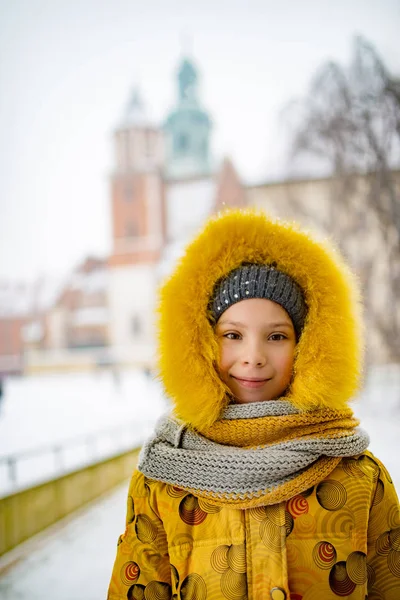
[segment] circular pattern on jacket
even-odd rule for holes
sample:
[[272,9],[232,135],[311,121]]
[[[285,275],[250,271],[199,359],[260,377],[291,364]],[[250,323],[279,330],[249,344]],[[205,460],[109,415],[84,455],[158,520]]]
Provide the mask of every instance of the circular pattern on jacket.
[[239,573],[246,573],[246,563],[245,544],[240,544],[238,545],[231,545],[228,551],[227,555],[227,559],[228,565],[234,572]]
[[400,527],[400,512],[397,505],[393,504],[388,511],[387,515],[388,523],[390,529],[396,529]]
[[360,478],[365,477],[365,472],[361,467],[358,459],[350,458],[346,458],[342,460],[341,467],[346,474],[352,477],[356,477]]
[[317,525],[315,517],[309,513],[301,515],[294,520],[294,529],[297,534],[302,535],[309,534],[315,532]]
[[346,562],[346,566],[347,572],[350,578],[355,584],[360,585],[364,584],[367,580],[366,556],[363,552],[357,551],[353,551],[348,557]]
[[368,588],[373,588],[371,587],[375,584],[376,578],[376,576],[374,568],[369,564],[367,564],[367,576]]
[[359,463],[360,468],[362,469],[365,474],[370,476],[372,472],[373,481],[376,481],[378,479],[380,472],[380,466],[370,457],[366,455],[362,455],[357,459]]
[[382,481],[383,480],[378,479],[375,494],[373,498],[372,505],[374,506],[378,504],[383,500],[384,496],[384,485]]
[[173,498],[178,498],[183,497],[186,493],[186,491],[178,487],[167,484],[166,487],[166,491],[169,496]]
[[336,550],[331,543],[326,541],[323,541],[316,544],[313,549],[312,554],[313,559],[316,565],[321,569],[327,570],[331,568],[335,564],[337,556]]
[[136,534],[139,540],[143,543],[151,543],[156,539],[158,531],[156,526],[152,522],[148,516],[143,514],[139,514],[136,519],[135,528]]
[[266,516],[274,525],[279,526],[285,526],[285,512],[280,504],[272,505],[266,507]]
[[308,513],[309,509],[308,501],[306,499],[303,495],[298,495],[287,501],[286,508],[289,513],[295,518],[300,515]]
[[144,596],[145,588],[143,585],[139,584],[133,584],[129,589],[127,593],[127,600],[145,600],[145,594]]
[[200,508],[198,499],[194,495],[189,494],[182,499],[179,506],[179,514],[182,521],[187,524],[194,526],[199,525],[204,522],[207,517],[207,513]]
[[153,580],[146,586],[145,591],[145,600],[170,600],[172,593],[171,586],[166,583]]
[[121,568],[120,575],[121,581],[126,585],[130,585],[138,579],[140,574],[140,570],[139,565],[132,561],[125,563]]
[[400,552],[395,551],[391,550],[388,555],[387,560],[388,567],[390,571],[396,578],[400,578]]
[[399,527],[392,529],[389,533],[389,539],[391,547],[394,551],[400,552],[400,527]]
[[208,514],[216,514],[218,513],[222,510],[222,506],[218,506],[213,504],[207,500],[203,498],[198,498],[199,506],[202,510]]
[[299,550],[296,546],[292,544],[287,546],[287,560],[289,564],[293,564],[294,565],[298,563],[301,554]]
[[324,480],[317,486],[316,495],[318,502],[323,508],[329,511],[336,511],[342,508],[345,504],[347,500],[347,493],[345,487],[339,482],[335,480]]
[[350,595],[355,589],[356,585],[350,578],[347,572],[346,567],[346,561],[340,561],[333,566],[330,572],[329,577],[329,584],[332,591],[337,595],[342,597]]
[[378,537],[375,543],[375,550],[377,554],[383,556],[388,554],[389,552],[391,547],[389,535],[390,531],[386,531]]
[[254,518],[256,521],[261,522],[266,518],[267,514],[266,507],[264,506],[260,506],[258,507],[250,508],[249,511],[250,516]]
[[[267,548],[274,552],[280,552],[284,543],[282,539],[282,528],[274,524],[267,519],[261,523],[259,532],[261,540]],[[286,539],[286,529],[285,534],[283,539]]]
[[[355,525],[355,519],[354,514],[348,507],[344,507],[338,511],[326,511],[325,513],[319,521],[318,527],[320,531],[330,531],[335,532],[335,535],[350,537]],[[296,531],[297,529],[297,521],[305,517],[299,517],[296,521]]]
[[293,529],[294,525],[294,520],[291,514],[287,511],[285,511],[285,522],[286,536],[289,536],[291,533]]
[[221,574],[225,572],[229,568],[228,561],[228,554],[230,547],[227,545],[221,545],[216,548],[212,553],[210,558],[210,562],[211,566],[216,572]]
[[199,574],[195,573],[191,573],[186,577],[181,586],[180,591],[180,596],[181,600],[206,600],[207,596],[207,588],[203,578]]
[[245,574],[237,573],[229,569],[224,572],[221,578],[221,590],[224,596],[229,600],[247,600],[247,589],[246,576]]

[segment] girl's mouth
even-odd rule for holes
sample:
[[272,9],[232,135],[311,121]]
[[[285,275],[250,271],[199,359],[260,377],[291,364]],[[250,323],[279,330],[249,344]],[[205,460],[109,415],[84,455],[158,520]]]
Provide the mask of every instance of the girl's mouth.
[[233,376],[232,376],[239,384],[247,388],[259,388],[263,386],[270,379],[263,379],[241,378]]

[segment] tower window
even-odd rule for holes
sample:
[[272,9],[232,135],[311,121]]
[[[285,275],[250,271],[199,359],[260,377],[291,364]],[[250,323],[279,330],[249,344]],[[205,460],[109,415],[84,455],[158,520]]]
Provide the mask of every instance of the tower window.
[[177,139],[177,150],[180,152],[185,152],[188,148],[189,144],[188,135],[186,134],[180,134]]
[[148,130],[146,133],[145,140],[145,153],[146,157],[150,157],[153,155],[154,151],[154,139],[152,131]]
[[123,197],[126,202],[130,202],[134,200],[134,191],[132,183],[129,183],[125,185],[123,192]]
[[138,228],[136,223],[132,222],[128,222],[125,227],[125,236],[128,238],[136,237],[138,234]]
[[131,327],[132,337],[136,337],[140,335],[142,331],[142,324],[140,319],[138,315],[134,315],[132,318],[131,323]]

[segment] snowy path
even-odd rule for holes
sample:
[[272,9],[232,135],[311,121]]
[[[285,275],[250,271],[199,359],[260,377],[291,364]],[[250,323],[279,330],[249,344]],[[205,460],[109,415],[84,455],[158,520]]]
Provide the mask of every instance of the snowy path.
[[76,518],[63,525],[54,527],[49,536],[25,547],[25,553],[14,566],[1,575],[2,562],[0,558],[0,600],[105,600],[113,563],[115,558],[118,537],[124,530],[125,511],[128,482],[120,486],[110,495],[80,513]]

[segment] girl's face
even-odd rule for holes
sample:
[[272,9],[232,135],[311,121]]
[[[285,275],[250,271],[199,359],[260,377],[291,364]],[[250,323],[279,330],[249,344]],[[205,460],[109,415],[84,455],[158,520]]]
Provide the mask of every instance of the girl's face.
[[238,302],[227,309],[216,324],[215,331],[219,343],[220,355],[218,366],[218,371],[222,380],[230,389],[237,403],[245,403],[265,401],[279,398],[284,394],[291,381],[296,341],[294,326],[287,312],[277,303],[264,299],[249,299]]

